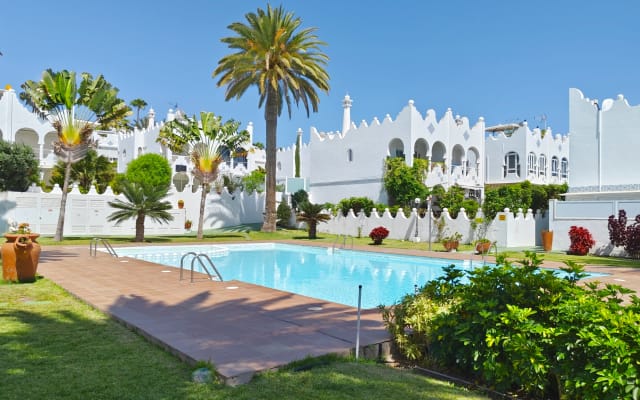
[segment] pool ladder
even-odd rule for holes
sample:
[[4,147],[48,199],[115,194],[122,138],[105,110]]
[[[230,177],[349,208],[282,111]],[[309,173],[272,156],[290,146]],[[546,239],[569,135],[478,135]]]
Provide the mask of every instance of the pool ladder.
[[354,244],[354,239],[352,236],[346,235],[338,235],[334,241],[332,248],[334,252],[338,245],[341,238],[342,238],[342,244],[341,249],[345,249],[347,244],[347,238],[351,239],[351,250],[353,250]]
[[203,259],[206,260],[211,268],[215,273],[219,281],[224,281],[221,275],[207,254],[201,253],[192,252],[188,252],[182,256],[180,263],[180,280],[184,279],[183,278],[184,259],[188,256],[194,256],[191,260],[191,267],[190,282],[193,283],[194,281],[194,265],[196,260],[199,262],[202,268],[206,273],[210,280],[214,280],[214,278],[205,264],[204,265]]
[[490,253],[492,247],[493,248],[495,249],[495,255],[496,259],[498,255],[497,241],[493,241],[495,242],[491,242],[491,246],[490,246],[488,251],[487,252],[482,254],[482,257],[483,265],[487,264],[485,259],[486,255]]
[[90,256],[96,257],[97,255],[97,248],[99,243],[102,243],[110,255],[117,258],[118,256],[116,252],[109,242],[108,240],[101,238],[93,238],[90,243]]

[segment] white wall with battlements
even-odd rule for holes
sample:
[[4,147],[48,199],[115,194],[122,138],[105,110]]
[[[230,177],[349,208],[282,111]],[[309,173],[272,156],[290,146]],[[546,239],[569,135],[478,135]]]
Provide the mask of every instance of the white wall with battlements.
[[[437,219],[432,215],[419,216],[415,208],[407,218],[400,210],[394,217],[388,209],[383,211],[374,210],[368,218],[363,212],[355,215],[351,209],[345,217],[340,213],[329,221],[318,225],[318,232],[322,232],[342,235],[367,237],[372,230],[379,226],[383,226],[389,230],[389,239],[408,240],[423,242],[437,242],[443,237],[458,233],[462,234],[461,243],[471,243],[478,238],[479,232],[478,224],[474,225],[462,208],[456,218],[452,218],[446,208]],[[536,234],[536,226],[542,224],[543,217],[528,210],[525,214],[520,208],[515,214],[506,208],[504,212],[498,213],[494,219],[486,227],[485,237],[497,243],[498,249],[510,247],[532,247],[539,244]],[[481,212],[476,218],[482,218]]]
[[[76,185],[68,195],[64,236],[80,236],[135,235],[135,220],[130,220],[120,225],[107,221],[107,217],[116,210],[107,205],[116,198],[110,188],[103,194],[98,194],[93,188],[88,194],[81,194]],[[0,231],[6,232],[11,221],[28,222],[33,231],[45,235],[51,235],[55,233],[60,206],[61,189],[57,185],[52,192],[46,193],[34,185],[28,192],[0,192]],[[206,198],[204,229],[214,229],[245,224],[259,223],[263,222],[264,194],[239,192],[229,193],[224,187],[220,193],[213,191]],[[196,229],[199,216],[201,193],[200,189],[193,191],[189,188],[181,193],[172,189],[166,199],[174,206],[169,212],[175,219],[167,224],[156,223],[147,218],[145,225],[145,234],[180,234],[185,233],[184,223],[187,219],[193,222],[192,230]],[[178,200],[184,200],[184,208],[178,208]],[[122,194],[119,198],[126,201]]]

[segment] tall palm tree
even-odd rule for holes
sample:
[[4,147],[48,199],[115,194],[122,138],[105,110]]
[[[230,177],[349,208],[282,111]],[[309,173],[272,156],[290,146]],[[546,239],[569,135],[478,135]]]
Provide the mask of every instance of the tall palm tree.
[[300,205],[300,211],[297,216],[297,221],[306,223],[308,227],[308,239],[316,239],[317,225],[322,222],[326,222],[330,220],[331,216],[327,213],[323,213],[324,205],[320,204],[314,204],[309,202],[305,202]]
[[136,98],[130,102],[131,107],[134,107],[136,110],[136,115],[135,126],[140,129],[144,127],[141,123],[140,118],[140,111],[146,107],[148,105],[146,101],[142,99],[138,98]]
[[221,116],[216,116],[211,112],[201,112],[199,122],[194,115],[191,119],[178,118],[164,125],[160,132],[157,141],[174,152],[179,153],[187,151],[194,165],[193,175],[201,182],[202,188],[197,235],[197,239],[203,239],[204,213],[206,202],[206,197],[211,188],[210,184],[218,178],[218,167],[224,161],[222,157],[222,149],[235,149],[249,140],[250,136],[246,130],[238,131],[239,123],[231,119],[223,123]]
[[71,165],[85,157],[89,148],[92,144],[91,135],[94,129],[127,128],[126,117],[131,114],[131,110],[122,99],[117,97],[118,91],[100,75],[94,79],[92,75],[85,73],[81,74],[79,86],[76,77],[76,73],[65,70],[57,72],[47,69],[43,73],[40,81],[27,81],[21,85],[23,91],[20,96],[40,117],[49,119],[57,133],[57,140],[54,144],[54,152],[66,162],[66,168],[58,221],[54,240],[59,241],[63,238],[64,223]]
[[221,41],[238,52],[222,57],[212,76],[221,76],[216,85],[226,87],[226,100],[241,98],[248,88],[254,86],[259,90],[259,107],[265,106],[266,138],[266,187],[265,216],[262,231],[273,232],[276,228],[276,204],[275,199],[276,177],[277,123],[285,102],[291,118],[292,99],[297,106],[301,101],[309,117],[309,106],[317,113],[319,100],[315,87],[325,92],[329,91],[328,74],[324,69],[328,61],[328,56],[321,52],[320,47],[326,44],[319,40],[315,34],[315,28],[308,28],[295,32],[301,26],[301,20],[281,7],[275,8],[268,6],[267,10],[259,9],[254,13],[245,14],[246,23],[235,22],[228,26],[237,36],[222,38]]
[[124,201],[118,198],[108,203],[113,208],[118,209],[106,218],[109,221],[114,221],[118,224],[129,219],[135,219],[135,242],[140,242],[144,241],[144,234],[145,228],[144,223],[146,217],[150,217],[154,221],[163,223],[173,220],[173,216],[168,211],[173,207],[169,201],[162,201],[168,194],[169,186],[157,186],[126,181],[122,181],[122,193],[128,201]]

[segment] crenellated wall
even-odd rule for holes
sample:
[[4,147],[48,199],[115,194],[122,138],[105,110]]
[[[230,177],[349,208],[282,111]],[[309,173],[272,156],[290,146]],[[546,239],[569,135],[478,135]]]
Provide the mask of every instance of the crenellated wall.
[[[441,236],[448,236],[457,232],[462,235],[461,243],[470,243],[478,238],[478,233],[463,208],[456,218],[452,218],[447,209],[443,210],[439,218],[431,216],[419,217],[415,208],[407,218],[400,209],[395,217],[386,209],[380,213],[374,209],[369,217],[365,216],[362,212],[356,216],[351,209],[346,217],[340,213],[329,221],[318,225],[318,231],[332,234],[367,237],[370,231],[379,226],[383,226],[389,230],[389,238],[401,240],[414,240],[418,236],[420,242],[437,242]],[[545,217],[539,213],[534,215],[531,209],[526,214],[520,209],[514,214],[508,208],[496,216],[492,222],[487,225],[485,237],[497,243],[498,249],[508,247],[532,247],[540,244],[537,234],[546,222]],[[476,218],[482,218],[481,212]],[[416,222],[418,226],[416,235]]]
[[[109,187],[104,194],[98,194],[94,188],[87,194],[81,194],[75,185],[73,190],[68,194],[64,236],[129,235],[135,235],[135,220],[130,220],[120,225],[107,221],[107,217],[114,211],[107,203],[117,198]],[[44,235],[51,235],[55,233],[60,204],[61,190],[57,185],[51,193],[42,192],[39,187],[34,186],[27,192],[0,192],[0,231],[7,232],[9,221],[28,222],[34,231]],[[205,210],[204,229],[214,229],[245,224],[263,222],[264,194],[239,192],[229,193],[224,187],[220,193],[212,192],[207,195]],[[175,207],[169,211],[175,219],[167,224],[154,223],[150,218],[145,221],[145,234],[180,234],[185,232],[184,223],[187,218],[193,222],[192,230],[196,230],[199,216],[201,190],[192,191],[189,186],[182,194],[172,189],[166,199]],[[180,199],[184,201],[184,209],[179,209],[177,203]],[[121,200],[126,201],[125,197],[120,195]]]

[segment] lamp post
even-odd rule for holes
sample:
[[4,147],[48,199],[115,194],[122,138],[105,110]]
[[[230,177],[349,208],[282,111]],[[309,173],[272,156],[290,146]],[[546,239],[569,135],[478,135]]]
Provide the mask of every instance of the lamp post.
[[432,249],[432,239],[431,241],[432,229],[431,225],[432,223],[432,216],[431,207],[432,197],[430,194],[427,199],[427,211],[428,225],[429,243],[428,248],[430,252]]

